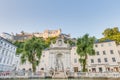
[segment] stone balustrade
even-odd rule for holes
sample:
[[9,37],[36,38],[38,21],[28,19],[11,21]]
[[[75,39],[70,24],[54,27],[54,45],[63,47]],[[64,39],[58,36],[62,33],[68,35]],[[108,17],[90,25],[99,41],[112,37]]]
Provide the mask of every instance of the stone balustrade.
[[[74,72],[70,73],[67,74],[68,79],[69,77],[72,78],[70,77],[75,78],[85,77],[92,78],[100,78],[98,77],[105,78],[120,78],[120,73],[118,72],[112,72],[108,73],[110,72],[98,73],[94,73],[80,72],[72,73]],[[40,72],[35,73],[21,72],[17,72],[13,71],[15,72],[0,72],[0,78],[45,78],[47,74],[43,72],[42,73]],[[59,75],[64,75],[61,73],[59,73]]]

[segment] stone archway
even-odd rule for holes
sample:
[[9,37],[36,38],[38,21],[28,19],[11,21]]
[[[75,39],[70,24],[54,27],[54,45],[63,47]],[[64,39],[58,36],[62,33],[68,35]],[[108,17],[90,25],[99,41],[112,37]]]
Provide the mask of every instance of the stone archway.
[[60,53],[59,52],[56,56],[56,69],[54,70],[59,71],[64,71],[63,59],[63,55]]

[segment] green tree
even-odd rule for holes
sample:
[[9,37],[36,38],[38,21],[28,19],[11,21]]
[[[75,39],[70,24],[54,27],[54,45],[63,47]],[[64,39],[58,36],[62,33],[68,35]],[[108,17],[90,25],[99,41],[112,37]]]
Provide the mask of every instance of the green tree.
[[108,28],[107,29],[106,28],[102,34],[106,37],[108,37],[112,35],[113,33],[112,34],[112,29]]
[[76,45],[75,41],[73,41],[70,39],[65,39],[64,41],[65,43],[69,43],[71,47],[72,46],[75,46]]
[[103,37],[109,37],[113,35],[117,35],[119,32],[119,31],[118,27],[113,27],[115,28],[109,28],[105,29],[103,33],[101,33],[105,36]]
[[33,38],[26,41],[24,43],[23,47],[20,49],[22,49],[21,52],[22,53],[21,60],[22,64],[23,63],[27,61],[29,61],[32,65],[33,72],[37,71],[36,70],[36,67],[39,63],[41,57],[42,51],[42,50],[46,48],[46,46],[45,42],[42,38],[38,38],[34,37]]
[[116,27],[112,28],[108,28],[104,30],[102,34],[105,36],[98,40],[101,42],[105,41],[106,40],[112,40],[116,41],[117,45],[118,44],[120,43],[120,32],[118,28],[119,27]]
[[113,35],[118,35],[116,34],[120,33],[118,27],[115,27],[111,30],[113,31]]
[[24,42],[23,42],[15,41],[17,42],[12,43],[17,46],[16,54],[18,55],[21,54],[22,50],[23,51]]
[[85,72],[87,71],[86,65],[87,63],[87,59],[88,55],[95,55],[95,52],[93,48],[94,43],[95,39],[95,37],[89,37],[88,33],[87,35],[86,33],[84,36],[77,39],[77,52],[80,57],[79,62],[80,60],[80,62],[83,67],[82,71]]
[[52,41],[54,44],[55,42],[57,38],[58,37],[49,37],[45,40],[46,46],[47,47],[49,47]]

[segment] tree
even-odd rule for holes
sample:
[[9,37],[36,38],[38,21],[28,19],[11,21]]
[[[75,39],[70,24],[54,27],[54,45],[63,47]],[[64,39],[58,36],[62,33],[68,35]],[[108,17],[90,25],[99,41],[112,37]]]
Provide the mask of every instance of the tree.
[[23,51],[24,42],[20,42],[16,41],[17,42],[12,43],[17,46],[16,54],[18,55],[22,53],[21,52]]
[[113,27],[115,28],[109,28],[105,29],[103,33],[101,33],[105,36],[103,37],[109,37],[113,35],[117,35],[119,32],[119,31],[118,27]]
[[25,35],[25,33],[22,29],[21,34],[24,35]]
[[112,28],[108,28],[104,30],[102,34],[104,35],[104,37],[98,40],[101,42],[108,40],[112,40],[116,41],[117,45],[118,44],[120,43],[120,32],[118,28],[119,27],[116,27]]
[[95,37],[89,37],[88,33],[87,35],[86,33],[84,36],[77,39],[77,52],[80,57],[80,59],[79,60],[83,67],[82,71],[85,72],[87,71],[86,64],[87,64],[86,60],[87,62],[87,56],[90,55],[95,55],[95,50],[93,48],[94,43],[95,39]]
[[112,35],[113,33],[112,34],[112,29],[108,28],[107,29],[106,28],[102,34],[106,37],[108,37]]
[[51,42],[55,43],[57,38],[58,37],[49,37],[45,40],[46,46],[47,47],[49,47],[50,46]]
[[71,47],[72,46],[75,46],[76,45],[75,41],[73,41],[70,39],[65,39],[64,41],[65,43],[69,43]]
[[25,42],[23,47],[22,50],[21,62],[23,63],[27,61],[29,61],[32,65],[33,72],[37,71],[36,70],[36,67],[39,63],[41,57],[42,51],[42,50],[46,48],[46,46],[45,42],[42,38],[38,38],[34,37],[33,38],[26,41]]

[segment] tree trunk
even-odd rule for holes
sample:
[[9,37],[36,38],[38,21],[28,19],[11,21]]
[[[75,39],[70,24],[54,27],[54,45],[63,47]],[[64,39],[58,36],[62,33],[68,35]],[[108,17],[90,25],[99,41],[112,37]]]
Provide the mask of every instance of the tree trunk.
[[83,61],[83,72],[86,72],[87,71],[86,66],[87,55],[86,55],[84,60]]
[[33,52],[32,63],[33,72],[37,71],[36,70],[36,61],[35,56],[35,52]]
[[86,60],[84,58],[83,63],[83,72],[87,71],[86,70]]
[[36,65],[34,61],[32,64],[33,72],[37,71],[36,70]]

